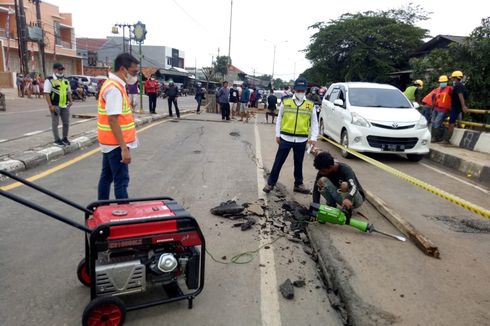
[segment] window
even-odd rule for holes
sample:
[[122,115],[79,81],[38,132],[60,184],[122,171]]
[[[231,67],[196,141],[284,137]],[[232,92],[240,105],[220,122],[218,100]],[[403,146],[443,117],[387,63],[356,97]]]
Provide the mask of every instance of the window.
[[60,23],[56,21],[53,22],[54,32],[55,44],[57,45],[61,45],[61,38],[60,27]]
[[330,96],[329,101],[333,103],[339,96],[340,92],[340,89],[338,88],[334,88]]
[[173,66],[172,65],[172,57],[166,57],[166,61],[167,65]]
[[385,107],[390,108],[407,109],[412,107],[406,97],[399,91],[395,89],[367,88],[349,88],[349,101],[352,106],[367,107]]

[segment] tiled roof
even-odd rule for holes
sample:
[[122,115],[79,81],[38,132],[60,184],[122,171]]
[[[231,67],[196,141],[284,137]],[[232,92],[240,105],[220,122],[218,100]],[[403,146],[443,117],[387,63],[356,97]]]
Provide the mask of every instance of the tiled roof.
[[107,41],[107,39],[89,38],[76,38],[76,43],[77,49],[81,49],[91,51],[96,51],[100,49]]

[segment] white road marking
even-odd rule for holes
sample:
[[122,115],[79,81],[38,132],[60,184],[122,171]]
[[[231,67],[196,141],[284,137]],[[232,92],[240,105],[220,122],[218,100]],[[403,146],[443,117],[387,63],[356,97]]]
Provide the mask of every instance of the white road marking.
[[0,139],[0,143],[7,141],[9,140],[7,139]]
[[441,174],[451,178],[464,184],[470,186],[487,194],[490,193],[490,191],[473,184],[467,181],[457,177],[445,172],[433,167],[429,165],[424,163],[419,163],[425,167],[430,169]]
[[[260,282],[261,300],[261,317],[263,326],[281,326],[281,320],[276,273],[273,245],[270,245],[271,249],[265,249],[262,247],[271,242],[269,224],[265,230],[269,230],[266,234],[262,233],[260,239],[259,261],[262,267],[259,267],[261,280]],[[263,163],[261,153],[261,143],[257,123],[255,123],[255,138],[256,156],[257,172],[258,194],[258,198],[264,200],[267,206],[267,198],[262,190],[265,185]]]
[[44,130],[37,130],[39,131],[28,132],[30,133],[26,133],[22,136],[30,136],[38,134],[44,132]]

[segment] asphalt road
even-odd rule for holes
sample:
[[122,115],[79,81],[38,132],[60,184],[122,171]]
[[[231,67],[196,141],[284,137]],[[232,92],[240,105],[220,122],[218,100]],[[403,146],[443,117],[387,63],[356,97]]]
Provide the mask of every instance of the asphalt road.
[[[46,102],[43,98],[38,99],[36,98],[21,98],[23,99],[7,100],[7,112],[0,112],[0,142],[19,138],[43,132],[51,132],[51,121]],[[89,97],[85,102],[79,101],[75,101],[71,109],[71,114],[96,114],[97,110],[97,103],[94,97]],[[179,97],[178,102],[181,107],[185,108],[194,107],[195,103],[193,96]],[[159,98],[157,101],[157,112],[168,112],[167,100]],[[86,119],[76,119],[72,118],[69,124],[73,124],[86,122]],[[148,113],[148,97],[143,95],[144,103],[144,108]]]
[[[218,258],[256,249],[265,241],[259,237],[258,227],[246,232],[232,227],[233,221],[211,215],[208,210],[223,201],[237,197],[240,203],[256,201],[261,194],[260,156],[256,151],[255,127],[253,123],[202,121],[198,119],[220,119],[219,115],[203,114],[199,116],[187,116],[195,120],[168,121],[156,124],[138,135],[141,142],[140,148],[132,152],[130,195],[140,197],[159,195],[171,195],[197,218],[205,235],[209,251]],[[280,238],[276,243],[259,251],[251,263],[243,265],[228,265],[216,264],[207,257],[205,290],[194,300],[194,310],[188,310],[186,301],[128,313],[127,325],[340,325],[337,313],[330,307],[325,289],[316,272],[316,265],[303,251],[301,246]],[[89,291],[77,281],[75,269],[83,254],[83,233],[1,197],[0,240],[0,289],[0,317],[3,325],[79,325],[82,312],[89,300]],[[102,158],[98,153],[39,179],[37,183],[82,204],[88,203],[96,199],[96,187]],[[18,187],[11,192],[41,204],[80,222],[84,219],[80,213],[25,187]],[[279,294],[277,286],[287,278],[294,280],[300,277],[306,279],[306,287],[295,290],[295,301],[288,301]],[[25,177],[37,174],[74,158],[78,153],[26,173]]]

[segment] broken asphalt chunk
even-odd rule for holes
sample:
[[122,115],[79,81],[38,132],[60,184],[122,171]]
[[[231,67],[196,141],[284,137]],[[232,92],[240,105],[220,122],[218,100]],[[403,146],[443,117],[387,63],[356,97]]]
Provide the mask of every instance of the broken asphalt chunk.
[[305,280],[301,279],[299,279],[293,282],[294,287],[301,288],[305,286]]
[[229,215],[228,216],[239,214],[243,212],[244,208],[243,206],[239,205],[237,205],[235,201],[231,201],[223,202],[220,205],[213,208],[209,211],[214,215],[223,216]]
[[261,205],[260,205],[256,203],[252,203],[247,207],[247,211],[251,214],[258,216],[264,216],[264,210]]
[[294,298],[294,289],[293,285],[290,280],[291,279],[287,279],[283,284],[281,284],[279,288],[281,293],[284,298],[290,300]]

